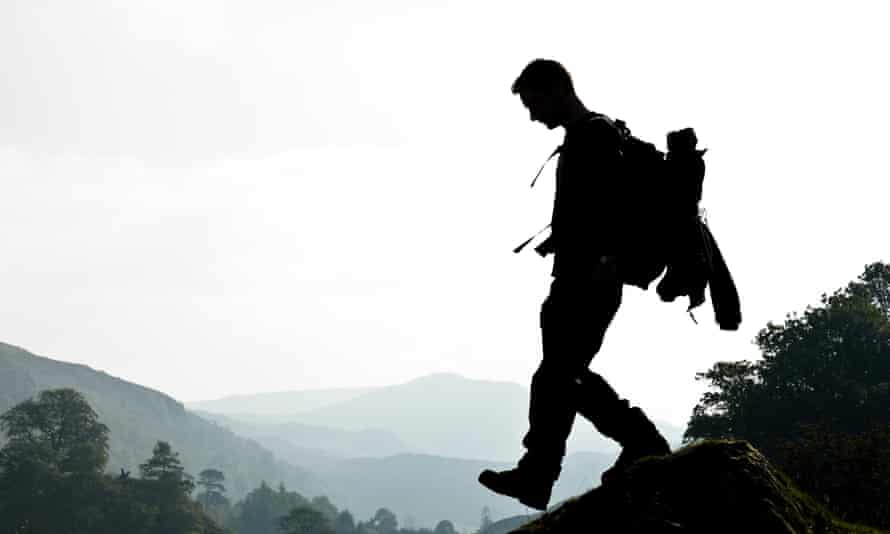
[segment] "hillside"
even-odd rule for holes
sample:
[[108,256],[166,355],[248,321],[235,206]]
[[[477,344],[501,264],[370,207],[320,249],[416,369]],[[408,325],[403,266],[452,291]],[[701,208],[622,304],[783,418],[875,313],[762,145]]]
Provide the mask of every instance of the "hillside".
[[168,441],[180,455],[187,472],[195,474],[208,467],[220,469],[226,474],[229,496],[239,498],[265,480],[272,484],[283,482],[290,488],[311,495],[321,494],[324,490],[319,480],[308,471],[279,460],[269,451],[255,443],[187,411],[182,404],[167,395],[120,379],[82,365],[68,363],[37,356],[15,346],[0,343],[0,412],[4,412],[16,404],[45,389],[72,388],[81,392],[111,431],[109,469],[115,473],[121,468],[138,474],[138,464],[151,456],[152,448],[158,440]]
[[375,388],[332,388],[330,389],[289,391],[227,396],[223,398],[187,403],[188,409],[215,413],[236,414],[249,414],[271,421],[295,414],[318,409],[350,400],[372,391]]
[[345,430],[323,426],[310,425],[294,422],[273,423],[248,422],[237,417],[208,412],[199,411],[195,413],[208,420],[215,422],[239,435],[255,440],[281,457],[297,465],[308,465],[313,460],[362,457],[382,457],[417,451],[416,447],[407,444],[392,432],[381,429]]
[[[525,509],[512,500],[485,491],[475,479],[483,468],[507,468],[507,464],[442,456],[405,453],[407,445],[388,430],[348,430],[298,423],[270,423],[256,426],[215,414],[211,422],[185,409],[181,403],[164,394],[83,366],[37,356],[17,347],[0,343],[0,412],[44,389],[71,387],[81,392],[111,431],[111,472],[123,468],[137,475],[139,464],[149,457],[156,440],[167,440],[181,455],[186,470],[194,474],[207,467],[220,468],[226,475],[229,496],[236,500],[265,480],[274,487],[280,481],[306,496],[327,495],[340,509],[349,508],[357,519],[367,519],[382,506],[392,510],[401,518],[432,527],[441,519],[449,519],[465,530],[477,528],[482,509],[487,506],[495,518],[523,513]],[[614,455],[571,454],[555,494],[561,499],[589,488]]]

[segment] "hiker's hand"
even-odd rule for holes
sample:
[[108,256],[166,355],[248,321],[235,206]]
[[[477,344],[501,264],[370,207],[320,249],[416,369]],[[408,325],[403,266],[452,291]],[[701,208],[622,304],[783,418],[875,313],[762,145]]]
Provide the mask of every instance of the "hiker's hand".
[[547,255],[555,252],[553,240],[552,235],[546,239],[538,245],[533,249],[542,257],[546,257]]

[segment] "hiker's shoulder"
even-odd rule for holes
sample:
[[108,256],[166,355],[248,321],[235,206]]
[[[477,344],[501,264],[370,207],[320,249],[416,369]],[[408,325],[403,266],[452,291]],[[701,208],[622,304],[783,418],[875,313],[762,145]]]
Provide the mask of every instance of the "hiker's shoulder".
[[607,116],[599,113],[592,112],[575,125],[572,132],[575,136],[590,139],[596,141],[612,141],[620,138],[620,133],[614,121]]

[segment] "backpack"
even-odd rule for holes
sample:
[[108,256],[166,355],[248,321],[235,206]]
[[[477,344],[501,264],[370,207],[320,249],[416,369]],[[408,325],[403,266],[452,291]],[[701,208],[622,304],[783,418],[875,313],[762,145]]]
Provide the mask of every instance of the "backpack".
[[[664,272],[676,252],[678,232],[683,231],[683,221],[697,220],[704,170],[703,150],[696,149],[697,139],[692,127],[668,133],[668,153],[658,150],[655,145],[633,135],[623,120],[610,121],[621,135],[622,167],[621,185],[622,197],[627,201],[629,216],[621,222],[621,242],[623,246],[617,257],[618,269],[624,283],[645,289]],[[547,163],[560,152],[561,147],[557,147],[544,163],[532,182],[533,187]],[[548,225],[514,249],[517,254],[536,237],[549,227]],[[592,121],[604,119],[603,115],[593,115]]]
[[[623,249],[618,253],[619,269],[624,283],[645,289],[668,268],[680,261],[689,263],[699,236],[699,209],[705,166],[703,156],[706,150],[697,150],[697,138],[692,127],[667,133],[667,153],[660,151],[653,144],[634,136],[623,121],[616,120],[614,124],[621,134],[623,163],[622,190],[632,209],[623,229]],[[663,299],[668,294],[659,292]]]
[[[622,166],[621,193],[629,202],[628,217],[621,222],[622,246],[617,257],[619,275],[623,283],[645,289],[664,272],[655,290],[662,301],[670,302],[681,296],[689,297],[688,311],[695,322],[692,310],[704,303],[706,287],[710,292],[716,321],[722,330],[737,330],[742,320],[738,291],[716,241],[700,215],[698,205],[701,199],[705,167],[703,156],[707,151],[697,149],[697,138],[692,127],[667,133],[667,153],[661,152],[652,144],[633,136],[622,120],[612,122],[621,135]],[[548,225],[513,250],[517,253],[550,226]],[[535,176],[532,187],[546,165],[562,148],[558,146]],[[541,256],[547,254],[536,247]]]

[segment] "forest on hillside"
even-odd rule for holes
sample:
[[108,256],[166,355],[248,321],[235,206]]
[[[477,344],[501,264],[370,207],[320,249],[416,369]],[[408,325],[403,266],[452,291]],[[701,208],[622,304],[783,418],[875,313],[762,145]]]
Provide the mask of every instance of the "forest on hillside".
[[177,453],[168,442],[158,441],[150,457],[140,464],[138,477],[122,469],[117,475],[105,473],[109,455],[109,430],[82,395],[72,388],[43,390],[36,398],[23,401],[0,416],[0,428],[8,439],[0,451],[0,533],[24,534],[90,533],[95,534],[127,532],[131,534],[214,534],[227,532],[249,534],[457,534],[451,521],[443,519],[433,528],[400,527],[397,516],[386,508],[380,508],[370,519],[357,521],[348,510],[339,510],[326,496],[307,498],[281,484],[275,489],[264,483],[233,504],[226,496],[225,474],[217,468],[205,468],[196,477],[185,471]]

